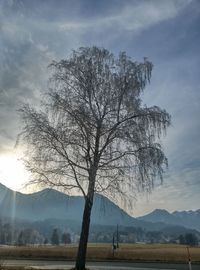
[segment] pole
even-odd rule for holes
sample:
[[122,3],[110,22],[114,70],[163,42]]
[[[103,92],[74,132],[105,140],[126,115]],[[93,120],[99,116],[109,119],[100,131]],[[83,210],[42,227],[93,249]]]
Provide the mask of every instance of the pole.
[[115,234],[113,232],[113,239],[112,244],[113,256],[114,258],[115,246]]
[[190,250],[189,252],[189,248],[187,245],[187,249],[188,261],[189,270],[192,270],[191,259]]
[[119,248],[119,237],[118,224],[117,225],[117,246],[115,247]]

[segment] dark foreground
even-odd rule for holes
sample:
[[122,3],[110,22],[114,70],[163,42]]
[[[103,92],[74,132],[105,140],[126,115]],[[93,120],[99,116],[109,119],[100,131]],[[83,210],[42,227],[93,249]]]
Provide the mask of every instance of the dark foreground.
[[[87,267],[92,270],[126,270],[144,270],[148,269],[155,270],[165,269],[178,270],[184,270],[189,269],[188,264],[184,264],[152,263],[146,263],[118,262],[114,262],[108,261],[110,262],[89,262],[87,263]],[[20,266],[28,268],[32,266],[33,267],[40,269],[70,269],[76,264],[72,261],[50,260],[23,260],[19,259],[21,260],[3,260],[2,262],[4,266],[11,267],[9,266],[14,267],[14,266],[18,267]],[[199,270],[200,268],[200,264],[193,264],[192,266],[192,270]]]

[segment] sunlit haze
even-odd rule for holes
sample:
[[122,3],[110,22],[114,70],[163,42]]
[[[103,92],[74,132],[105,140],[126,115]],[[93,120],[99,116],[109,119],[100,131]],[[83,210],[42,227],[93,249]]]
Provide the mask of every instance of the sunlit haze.
[[20,190],[22,189],[24,184],[28,181],[28,178],[29,174],[24,167],[23,163],[16,154],[4,154],[0,155],[0,182],[10,188],[14,190]]

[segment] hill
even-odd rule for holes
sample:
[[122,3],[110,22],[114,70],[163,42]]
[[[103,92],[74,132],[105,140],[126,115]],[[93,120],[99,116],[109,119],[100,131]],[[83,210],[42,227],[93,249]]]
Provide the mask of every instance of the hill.
[[[76,221],[81,222],[83,210],[84,201],[83,197],[79,196],[70,196],[56,190],[52,189],[45,189],[41,191],[30,194],[24,194],[19,192],[15,192],[1,184],[0,185],[0,216],[8,218],[14,218],[23,219],[29,221],[34,221],[50,219],[64,219]],[[134,222],[138,222],[136,219],[128,215],[127,213],[104,196],[95,193],[94,203],[91,220],[92,224],[109,225],[114,225],[118,224],[132,226]]]
[[[72,231],[79,232],[82,219],[84,200],[82,196],[70,196],[53,189],[45,189],[41,191],[30,194],[24,194],[19,192],[15,192],[1,184],[0,185],[0,218],[6,220],[11,220],[18,224],[18,227],[32,227],[37,229],[44,234],[48,231],[49,233],[56,227],[64,231],[68,228]],[[162,232],[166,235],[178,235],[180,232],[185,233],[190,230],[183,227],[183,226],[175,222],[170,213],[165,210],[157,210],[150,214],[138,219],[130,216],[122,209],[107,198],[99,194],[95,194],[94,203],[91,219],[91,233],[93,230],[101,232],[101,230],[113,232],[115,229],[117,224],[125,231],[132,231],[132,228],[140,228],[146,232],[150,231],[155,232]]]
[[172,213],[170,213],[167,211],[163,209],[157,209],[152,212],[144,216],[138,218],[138,220],[155,223],[161,222],[166,223],[172,225],[176,225],[183,226],[187,228],[194,229],[200,231],[200,209],[195,211],[189,210],[191,211],[176,211]]

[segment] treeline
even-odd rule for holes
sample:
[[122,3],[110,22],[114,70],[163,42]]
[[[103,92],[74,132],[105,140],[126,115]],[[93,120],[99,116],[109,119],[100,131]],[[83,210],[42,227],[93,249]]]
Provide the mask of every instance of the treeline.
[[51,245],[67,244],[71,243],[71,236],[69,233],[65,232],[61,232],[61,231],[57,229],[53,229],[52,234],[48,237],[47,237],[42,234],[37,230],[33,228],[22,228],[24,229],[19,228],[13,224],[8,222],[4,223],[0,220],[0,244],[3,245],[16,245],[20,246],[32,244],[32,245],[37,244],[53,244]]
[[[0,244],[5,245],[17,245],[19,246],[33,244],[44,244],[55,245],[77,243],[79,240],[80,231],[78,230],[78,226],[71,226],[67,222],[59,224],[58,220],[46,221],[34,223],[18,222],[14,223],[5,219],[3,223],[0,219]],[[119,238],[119,242],[124,243],[133,243],[137,242],[152,243],[177,243],[195,246],[199,244],[200,239],[200,235],[197,231],[184,229],[180,230],[180,227],[170,227],[166,228],[161,231],[149,231],[140,227],[131,227],[119,226],[118,231],[118,237],[117,235],[116,226],[112,226],[92,225],[91,228],[89,238],[89,242],[98,243],[112,243],[113,239]],[[65,227],[67,223],[68,227]]]
[[[71,242],[71,235],[69,233],[65,233],[65,232],[60,235],[62,236],[59,236],[59,231],[58,229],[54,229],[50,240],[51,240],[51,244],[54,245],[59,245],[60,243],[65,244],[70,244]],[[45,241],[48,241],[48,239],[45,239]]]
[[35,244],[39,244],[43,243],[44,239],[44,238],[37,230],[30,228],[26,228],[22,229],[16,228],[14,224],[10,223],[3,223],[1,220],[0,222],[0,244],[5,245],[18,245]]
[[198,237],[194,234],[190,233],[187,233],[184,235],[181,234],[179,237],[179,242],[180,244],[194,246],[198,246],[199,242],[199,241]]
[[[120,226],[118,233],[119,241],[122,243],[134,243],[138,242],[151,243],[172,243],[192,245],[195,246],[199,244],[200,238],[200,233],[196,232],[190,232],[190,230],[184,229],[184,233],[180,235],[181,231],[180,232],[180,227],[168,227],[160,231],[149,231],[140,227],[126,227]],[[89,240],[91,242],[99,242],[106,243],[104,242],[111,243],[113,240],[113,238],[117,238],[117,234],[116,227],[109,227],[93,226],[90,233]]]

